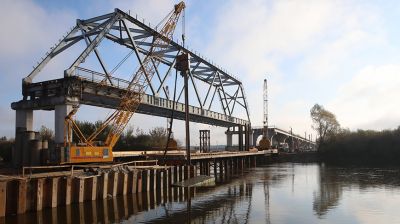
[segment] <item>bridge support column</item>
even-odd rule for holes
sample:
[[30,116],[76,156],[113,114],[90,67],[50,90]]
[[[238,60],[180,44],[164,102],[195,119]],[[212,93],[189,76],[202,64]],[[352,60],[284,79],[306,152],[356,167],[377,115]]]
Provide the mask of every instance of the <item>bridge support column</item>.
[[250,130],[251,130],[249,125],[245,125],[244,127],[245,131],[244,135],[245,139],[245,148],[244,146],[245,150],[244,148],[245,151],[249,151],[250,147],[250,138],[248,137],[250,137],[249,133],[250,135]]
[[65,132],[64,125],[65,117],[71,112],[73,108],[72,105],[67,104],[65,105],[56,105],[55,108],[55,143],[58,144],[64,143],[64,138]]
[[231,133],[229,127],[227,131],[226,130],[227,144],[227,145],[228,150],[231,146],[232,148],[232,138],[233,134]]
[[16,110],[16,128],[26,128],[27,131],[32,131],[33,127],[33,110]]
[[217,178],[217,161],[214,159],[213,163],[214,167],[214,176],[216,180]]
[[244,151],[243,146],[243,127],[244,126],[240,125],[238,127],[239,131],[238,129],[238,137],[239,151]]
[[251,127],[251,125],[248,126],[249,130],[248,128],[249,132],[249,147],[255,147],[255,144],[253,138],[254,140],[253,134],[254,136],[254,133]]
[[18,167],[20,166],[22,162],[23,148],[23,143],[25,134],[23,133],[26,131],[32,131],[33,129],[33,110],[16,110],[15,127],[16,127],[15,132],[15,146],[12,152],[12,163],[14,167]]

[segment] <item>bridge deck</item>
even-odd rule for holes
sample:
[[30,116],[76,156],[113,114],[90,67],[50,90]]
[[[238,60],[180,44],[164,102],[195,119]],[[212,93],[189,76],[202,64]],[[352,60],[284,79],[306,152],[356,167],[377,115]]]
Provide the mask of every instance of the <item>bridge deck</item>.
[[[251,156],[262,155],[268,155],[269,153],[265,151],[253,151],[255,152],[247,151],[221,151],[217,152],[201,153],[197,152],[191,154],[191,160],[201,160],[226,158],[239,157]],[[162,151],[152,151],[148,152],[142,151],[121,151],[119,152],[113,152],[113,157],[116,158],[131,157],[135,157],[150,156],[154,158],[160,157],[160,159],[164,155]],[[184,159],[186,154],[184,151],[179,151],[170,151],[166,154],[167,158],[180,159]]]
[[[65,78],[35,83],[26,84],[23,88],[24,96],[29,99],[19,101],[11,104],[12,109],[16,110],[21,109],[44,110],[54,110],[55,105],[70,104],[82,104],[107,108],[115,109],[119,106],[120,98],[126,91],[122,86],[114,87],[101,85],[93,80],[89,80],[78,76],[73,76]],[[226,127],[237,125],[244,125],[249,124],[247,120],[234,117],[202,108],[193,106],[189,106],[190,117],[190,121],[194,122]],[[142,102],[136,112],[139,113],[163,117],[170,117],[173,106],[173,101],[166,99],[153,96],[154,95],[145,94],[142,99]],[[185,116],[184,109],[184,103],[176,102],[174,117],[176,119],[184,120]]]

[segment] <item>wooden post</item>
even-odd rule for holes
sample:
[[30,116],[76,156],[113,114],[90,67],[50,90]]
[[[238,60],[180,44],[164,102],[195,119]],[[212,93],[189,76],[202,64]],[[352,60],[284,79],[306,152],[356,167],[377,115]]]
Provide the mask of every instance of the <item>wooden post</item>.
[[162,188],[162,178],[160,170],[155,170],[155,174],[156,178],[155,183],[156,186],[155,187],[156,190],[161,190]]
[[142,173],[142,191],[144,191],[148,192],[150,189],[150,170],[143,170]]
[[163,175],[163,188],[166,189],[169,187],[169,182],[168,184],[169,176],[169,171],[170,169],[168,168],[164,170]]
[[184,165],[184,180],[185,180],[189,179],[190,173],[189,175],[190,169],[190,165],[186,165],[185,167]]
[[179,169],[178,172],[178,177],[179,181],[182,181],[183,179],[184,174],[183,176],[183,170],[184,166],[179,166],[178,169]]
[[197,176],[197,168],[194,164],[193,166],[192,164],[190,172],[190,177],[192,178]]
[[220,168],[219,166],[220,170],[220,175],[219,175],[221,179],[222,180],[224,173],[223,160],[220,160],[219,164],[220,162]]
[[156,176],[156,171],[155,169],[151,169],[150,172],[150,191],[154,191],[156,188],[156,181],[157,183]]
[[117,195],[118,187],[118,178],[119,174],[118,172],[114,172],[113,175],[113,181],[111,182],[112,186],[111,190],[112,189],[111,195],[114,197]]
[[217,178],[217,162],[214,158],[214,177]]
[[174,166],[173,169],[173,176],[172,181],[173,179],[172,183],[174,183],[178,182],[178,166]]
[[91,180],[91,198],[92,202],[94,200],[96,200],[97,196],[97,179],[98,179],[97,177],[93,177]]
[[229,178],[229,168],[228,159],[225,159],[224,162],[224,172],[225,170],[224,176],[227,178]]
[[173,173],[174,169],[172,167],[168,167],[168,187],[170,187],[174,179],[173,174],[174,176],[174,171]]
[[123,173],[123,186],[122,195],[126,195],[128,190],[128,175],[127,173]]
[[69,205],[71,204],[71,200],[72,194],[71,195],[72,187],[72,179],[71,177],[67,177],[66,180],[66,185],[65,200],[65,205]]
[[[138,170],[137,173],[137,178],[138,176],[137,183],[137,193],[140,193],[142,192],[142,188],[143,176],[143,172],[140,170]],[[138,194],[140,195],[142,194]]]
[[235,172],[234,168],[235,170],[234,163],[234,159],[232,156],[230,159],[229,157],[230,163],[230,172],[231,176],[234,176],[234,170]]
[[53,208],[57,207],[58,201],[58,197],[57,199],[58,193],[58,189],[59,177],[53,177],[51,180],[51,204],[50,204],[52,208]]
[[27,180],[19,180],[18,185],[18,199],[17,210],[17,214],[22,214],[26,212],[26,208],[27,186]]
[[240,165],[242,175],[245,168],[244,162],[244,158],[242,156],[240,159]]
[[42,179],[37,179],[36,186],[36,203],[35,207],[36,211],[41,211],[43,207],[43,189],[44,179],[40,178]]
[[6,213],[6,206],[7,186],[7,182],[3,181],[1,182],[0,183],[0,217],[4,217]]
[[102,199],[106,199],[108,194],[108,187],[109,174],[107,173],[103,173],[102,177],[101,190],[101,197]]
[[135,168],[135,170],[133,170],[131,174],[132,176],[132,192],[133,194],[137,192],[138,180],[138,172]]
[[78,195],[78,202],[81,203],[84,201],[84,195],[85,187],[84,183],[85,183],[84,181],[86,180],[80,178],[76,179],[77,183],[76,187],[77,185]]

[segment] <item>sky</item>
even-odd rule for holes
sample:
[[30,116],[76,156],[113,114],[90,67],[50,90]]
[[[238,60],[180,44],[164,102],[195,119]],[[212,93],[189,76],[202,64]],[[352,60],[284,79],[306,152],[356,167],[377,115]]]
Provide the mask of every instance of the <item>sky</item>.
[[[248,100],[252,125],[262,125],[263,109],[262,104],[263,80],[268,78],[269,104],[269,124],[303,135],[316,132],[311,129],[310,109],[317,102],[336,115],[341,126],[352,130],[363,129],[381,130],[398,128],[400,121],[400,105],[397,99],[400,94],[400,57],[398,53],[400,46],[398,23],[400,15],[400,1],[336,0],[250,0],[246,1],[230,0],[218,1],[186,1],[185,23],[186,44],[242,80]],[[178,1],[160,0],[116,0],[63,1],[3,0],[0,10],[0,24],[3,30],[0,38],[0,136],[14,136],[15,112],[11,110],[10,103],[21,99],[21,79],[31,72],[33,66],[76,22],[78,18],[85,19],[111,12],[116,8],[135,14],[153,24],[158,24]],[[165,126],[166,122],[165,118],[151,118],[145,115],[135,115],[130,125],[146,130],[156,126]],[[224,144],[224,129],[204,125],[192,124],[193,131],[191,137],[197,145],[198,129],[215,129],[213,144]],[[50,112],[35,112],[34,128],[38,129],[43,124],[50,127],[54,126],[54,115]],[[94,113],[80,115],[84,119],[104,119],[105,115],[102,111],[88,108]],[[183,141],[182,122],[176,122],[175,137]],[[64,69],[56,64],[49,71],[53,74],[61,74]]]

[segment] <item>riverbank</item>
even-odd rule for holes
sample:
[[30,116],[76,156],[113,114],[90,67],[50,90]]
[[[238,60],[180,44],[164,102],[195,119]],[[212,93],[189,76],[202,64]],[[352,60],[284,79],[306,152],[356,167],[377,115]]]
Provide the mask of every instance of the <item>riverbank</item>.
[[313,163],[320,162],[320,158],[318,153],[316,152],[300,152],[296,153],[280,153],[277,155],[270,157],[266,158],[266,163],[284,163],[288,162],[297,163]]

